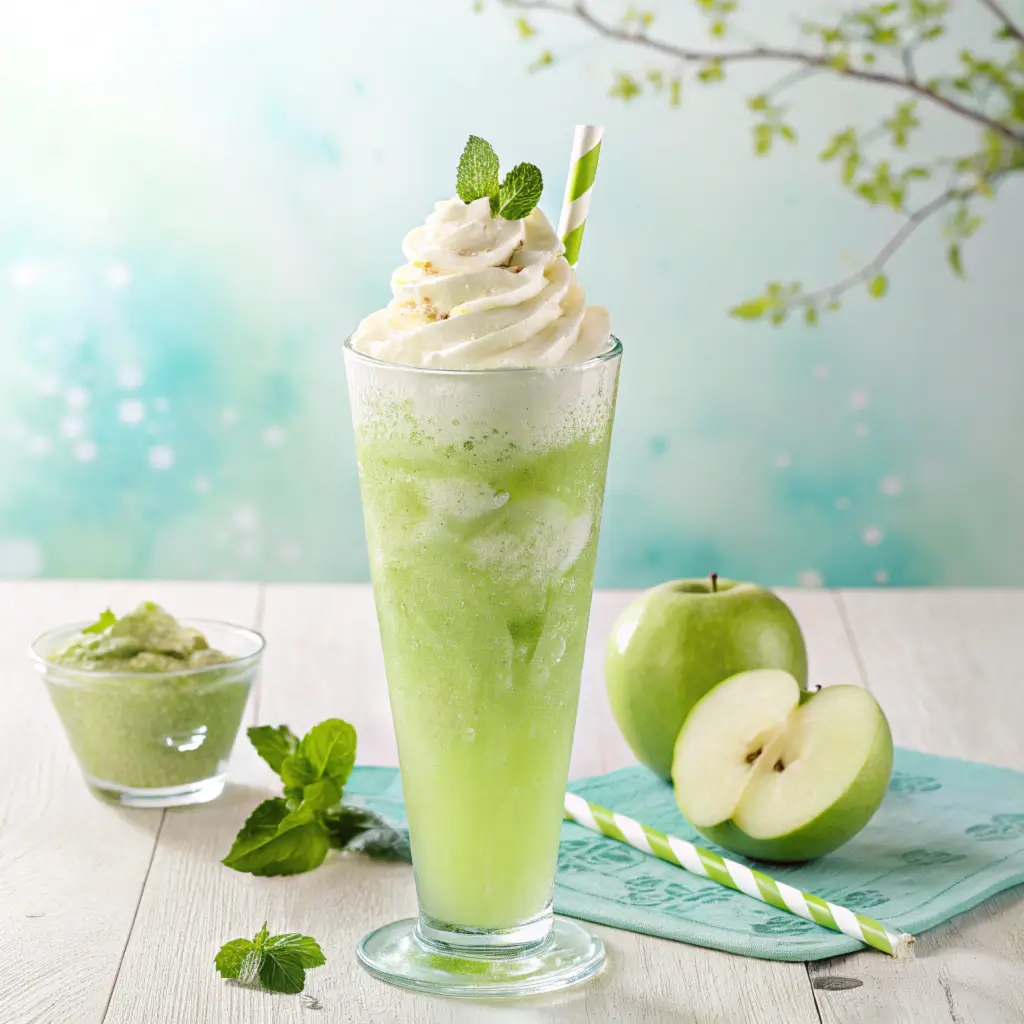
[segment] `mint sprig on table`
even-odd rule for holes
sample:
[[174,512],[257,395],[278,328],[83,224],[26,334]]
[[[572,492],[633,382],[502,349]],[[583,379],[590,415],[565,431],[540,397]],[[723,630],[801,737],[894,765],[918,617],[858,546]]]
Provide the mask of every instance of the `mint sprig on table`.
[[382,818],[366,808],[345,806],[342,801],[344,788],[355,762],[357,738],[355,728],[341,719],[328,719],[313,727],[301,740],[286,726],[255,726],[246,731],[256,750],[283,782],[283,796],[263,801],[248,817],[222,863],[235,870],[261,876],[291,875],[307,872],[321,865],[331,848],[356,850],[381,859],[410,860],[406,835],[390,828]]
[[286,994],[294,994],[303,991],[306,970],[323,965],[327,961],[316,939],[296,933],[287,933],[270,936],[265,922],[253,940],[243,939],[232,940],[224,944],[215,956],[215,967],[224,978],[235,980],[240,984]]
[[484,197],[489,198],[492,214],[511,220],[522,219],[529,215],[539,202],[543,188],[542,174],[534,164],[519,163],[500,181],[500,164],[497,154],[488,142],[480,137],[470,135],[458,165],[456,191],[460,199],[467,204]]

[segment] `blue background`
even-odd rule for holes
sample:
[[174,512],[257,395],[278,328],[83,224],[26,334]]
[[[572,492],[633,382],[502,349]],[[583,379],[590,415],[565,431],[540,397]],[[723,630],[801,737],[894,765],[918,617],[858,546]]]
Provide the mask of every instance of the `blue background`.
[[[454,169],[467,133],[487,136],[506,163],[535,161],[550,182],[541,205],[556,219],[575,122],[604,123],[607,133],[579,270],[590,299],[608,306],[626,348],[599,566],[599,584],[630,587],[709,571],[781,585],[990,584],[1024,582],[1020,248],[1024,188],[1009,180],[965,251],[966,283],[949,274],[939,222],[927,222],[889,263],[890,293],[879,302],[858,291],[814,329],[795,319],[778,329],[730,318],[728,309],[775,279],[828,285],[871,257],[900,224],[898,215],[855,202],[817,155],[832,132],[885,117],[895,99],[887,90],[824,78],[786,94],[800,140],[763,160],[753,156],[746,99],[778,76],[779,67],[738,66],[721,86],[686,88],[680,110],[648,96],[626,103],[607,95],[614,71],[645,68],[644,56],[559,16],[531,18],[540,35],[519,41],[512,13],[493,1],[474,14],[469,0],[419,0],[181,3],[39,0],[7,14],[0,51],[0,575],[363,580],[366,564],[340,344],[362,315],[384,304],[403,234],[454,188]],[[970,148],[976,134],[951,116],[923,108],[914,156]],[[792,44],[797,3],[740,11],[746,30]],[[952,17],[950,49],[989,36],[993,24],[980,4],[966,4]],[[700,19],[688,6],[663,4],[662,32],[707,42]],[[535,74],[525,69],[543,45],[557,61]]]

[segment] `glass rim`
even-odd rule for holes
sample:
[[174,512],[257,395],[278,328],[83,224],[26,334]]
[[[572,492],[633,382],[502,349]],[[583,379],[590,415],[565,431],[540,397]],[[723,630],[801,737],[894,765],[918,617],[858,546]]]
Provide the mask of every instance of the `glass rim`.
[[85,620],[52,627],[41,634],[30,645],[28,651],[29,660],[40,670],[49,673],[72,677],[83,682],[113,679],[140,679],[160,680],[186,678],[221,670],[246,667],[259,661],[266,649],[266,639],[260,632],[252,628],[217,619],[194,618],[180,620],[183,625],[210,626],[220,627],[245,636],[256,642],[256,649],[247,654],[231,657],[226,661],[211,665],[162,671],[118,670],[98,670],[86,669],[53,661],[39,650],[45,642],[60,635],[72,636],[78,634],[91,622]]
[[355,349],[352,344],[353,335],[348,335],[343,344],[345,354],[375,367],[418,373],[457,377],[477,377],[495,375],[509,376],[522,375],[539,375],[550,376],[566,372],[579,372],[621,357],[623,350],[622,342],[613,334],[609,334],[609,348],[582,362],[548,367],[527,367],[513,366],[482,369],[465,369],[434,367],[425,367],[379,359]]

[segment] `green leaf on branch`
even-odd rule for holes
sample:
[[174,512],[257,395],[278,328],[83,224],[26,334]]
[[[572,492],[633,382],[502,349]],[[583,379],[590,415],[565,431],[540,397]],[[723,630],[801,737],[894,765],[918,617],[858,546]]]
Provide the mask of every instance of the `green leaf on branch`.
[[861,165],[862,159],[859,152],[854,151],[849,153],[844,160],[841,173],[841,179],[844,185],[849,186],[853,181],[857,171]]
[[752,320],[762,319],[774,304],[766,295],[742,303],[729,310],[730,315],[741,319]]
[[710,26],[709,31],[710,35],[715,38],[722,38],[726,36],[727,30],[727,24],[723,21],[716,21]]
[[670,80],[669,87],[669,101],[671,107],[679,107],[681,102],[682,82],[681,77],[675,76]]
[[625,72],[617,72],[612,86],[609,91],[609,96],[629,102],[642,93],[642,88],[638,80],[630,74]]
[[515,24],[519,38],[524,40],[536,35],[537,31],[525,17],[520,16],[516,19]]
[[720,81],[724,79],[725,75],[721,62],[717,60],[710,60],[699,70],[697,76],[700,81],[707,84]]
[[778,126],[778,133],[787,141],[794,144],[797,140],[797,133],[790,125],[780,123]]
[[768,124],[758,124],[753,127],[754,148],[756,154],[759,156],[767,155],[771,150],[774,134],[772,126]]
[[653,68],[646,71],[646,79],[653,87],[658,92],[662,91],[664,87],[664,75],[661,69]]
[[868,283],[867,288],[870,296],[877,299],[883,298],[888,289],[888,277],[883,273],[877,273]]
[[555,57],[549,49],[545,49],[540,52],[535,60],[529,64],[527,68],[528,72],[533,73],[541,69],[554,63]]
[[911,131],[915,128],[920,126],[920,121],[916,114],[917,102],[912,100],[897,105],[892,116],[881,123],[891,134],[893,145],[899,148],[905,148]]
[[804,308],[804,317],[805,323],[809,326],[813,326],[817,325],[819,318],[818,310],[813,306],[809,305]]
[[762,93],[749,98],[747,102],[748,109],[755,112],[767,111],[769,104],[768,97]]
[[899,37],[895,29],[889,27],[873,29],[867,36],[868,40],[876,45],[883,46],[893,46],[899,44]]
[[961,249],[959,243],[952,243],[947,250],[947,255],[948,261],[953,272],[956,276],[962,279],[966,277],[961,258]]
[[652,11],[646,10],[641,10],[634,6],[630,6],[623,17],[622,21],[624,25],[628,26],[632,25],[636,26],[639,31],[644,32],[652,26],[655,19],[655,15]]

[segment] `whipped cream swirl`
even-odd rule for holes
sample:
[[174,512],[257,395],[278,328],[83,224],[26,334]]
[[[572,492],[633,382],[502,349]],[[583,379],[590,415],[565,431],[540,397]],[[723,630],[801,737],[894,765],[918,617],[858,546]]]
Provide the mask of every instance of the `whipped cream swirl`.
[[455,198],[439,202],[425,224],[410,231],[402,244],[408,262],[394,272],[391,283],[393,298],[387,307],[363,319],[350,342],[355,350],[385,361],[420,367],[456,369],[541,368],[571,365],[585,361],[607,349],[610,333],[609,315],[603,307],[586,307],[584,293],[563,254],[564,248],[546,217],[536,208],[522,221],[492,215],[487,197],[466,204]]

